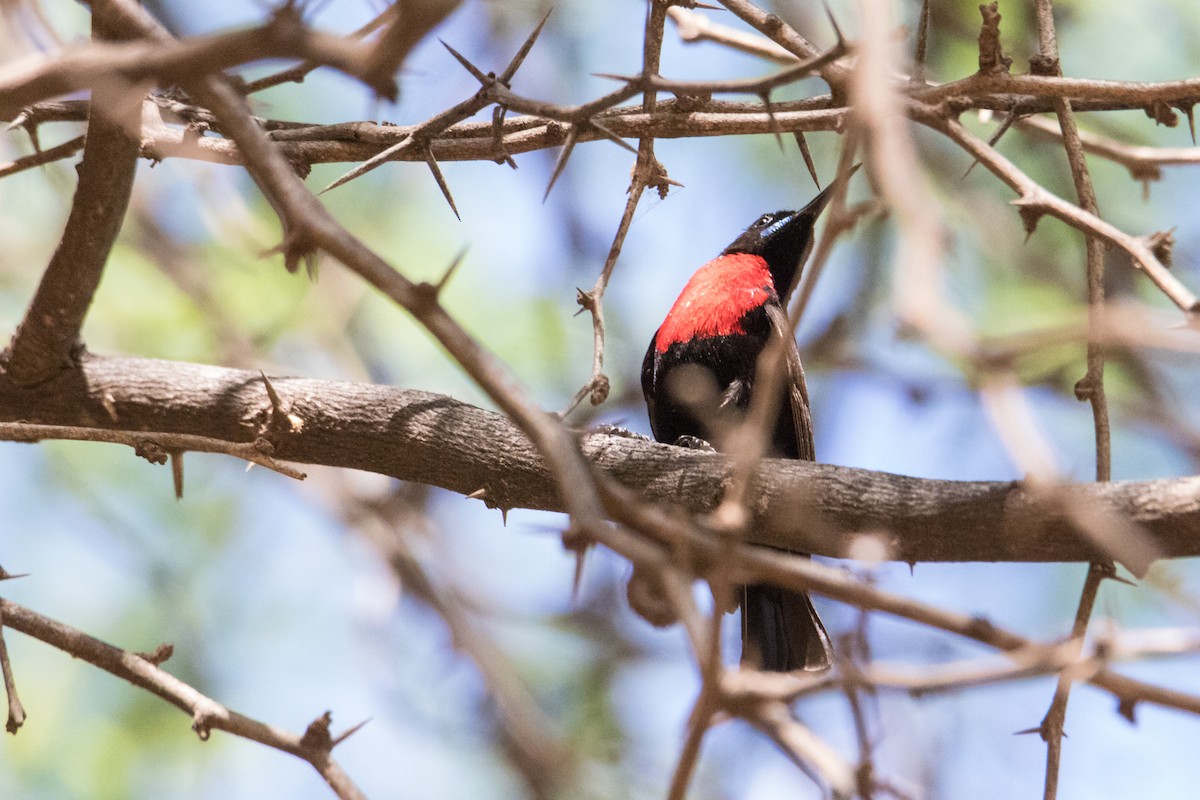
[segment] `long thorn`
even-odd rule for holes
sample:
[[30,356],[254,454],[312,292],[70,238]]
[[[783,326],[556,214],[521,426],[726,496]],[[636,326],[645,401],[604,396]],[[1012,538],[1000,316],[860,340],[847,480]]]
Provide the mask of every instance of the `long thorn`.
[[829,22],[836,36],[838,48],[844,48],[846,44],[844,36],[828,3],[823,3]]
[[378,153],[344,174],[318,192],[317,194],[323,194],[361,176],[379,166],[390,159],[395,154],[413,146],[411,136],[395,144]]
[[623,140],[609,129],[592,118],[588,122],[606,137],[631,153],[637,154],[638,150]]
[[456,255],[443,274],[443,275],[436,285],[436,291],[440,294],[445,288],[449,281],[463,261],[469,249],[465,245]]
[[806,166],[817,188],[821,190],[821,187],[813,159],[806,139],[802,131],[795,131],[794,135]]
[[931,19],[930,0],[923,0],[921,13],[919,18],[916,47],[914,59],[914,80],[924,84],[927,52],[927,45]]
[[563,170],[572,152],[577,140],[578,134],[578,126],[572,125],[568,131],[566,139],[557,159],[550,179],[543,197],[543,203],[547,199],[552,189]]
[[331,740],[330,749],[337,746],[356,733],[372,720],[367,718],[348,729],[341,734]]
[[177,500],[183,499],[184,483],[183,460],[184,455],[184,451],[180,450],[172,450],[169,455],[172,473],[175,496]]
[[461,217],[458,212],[454,201],[447,183],[437,161],[432,152],[432,148],[426,147],[425,152],[425,161],[429,168],[443,195],[451,208],[457,219],[461,221]]
[[459,62],[462,66],[466,69],[484,86],[490,85],[494,79],[492,76],[486,75],[452,47],[444,41],[439,39],[443,45]]
[[785,153],[782,138],[782,130],[779,122],[775,114],[769,91],[764,91],[760,96],[764,106],[764,109],[768,116],[771,127],[781,154]]
[[499,82],[507,86],[526,57],[539,36],[553,9],[551,7],[546,13],[508,65],[498,78]]
[[[1002,137],[1011,127],[1019,117],[1015,112],[1010,112],[1005,118],[995,133],[989,139],[988,143],[989,147],[994,147]],[[964,173],[961,179],[965,179],[979,162],[977,157],[972,162]]]

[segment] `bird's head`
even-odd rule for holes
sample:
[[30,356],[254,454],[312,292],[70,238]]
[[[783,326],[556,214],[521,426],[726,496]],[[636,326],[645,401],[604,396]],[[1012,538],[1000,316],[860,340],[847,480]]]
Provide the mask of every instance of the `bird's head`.
[[833,183],[801,210],[795,211],[778,211],[762,215],[724,250],[724,254],[743,253],[762,256],[766,262],[777,292],[783,300],[790,294],[797,275],[798,269],[810,252],[814,242],[814,229],[816,221],[830,199]]

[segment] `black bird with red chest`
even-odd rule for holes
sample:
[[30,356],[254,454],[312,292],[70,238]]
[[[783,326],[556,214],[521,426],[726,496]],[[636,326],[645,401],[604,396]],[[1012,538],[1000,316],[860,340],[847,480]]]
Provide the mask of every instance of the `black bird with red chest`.
[[[789,293],[802,263],[812,248],[815,222],[830,198],[830,186],[800,211],[779,211],[761,216],[716,258],[705,264],[691,277],[652,340],[643,363],[641,379],[654,437],[661,442],[691,446],[712,442],[720,448],[721,430],[748,408],[754,389],[757,358],[773,337],[783,337],[791,350],[776,423],[771,432],[768,455],[772,457],[815,460],[807,393],[796,347],[779,298]],[[829,639],[807,595],[764,583],[741,587],[743,663],[767,671],[824,670],[831,665]]]

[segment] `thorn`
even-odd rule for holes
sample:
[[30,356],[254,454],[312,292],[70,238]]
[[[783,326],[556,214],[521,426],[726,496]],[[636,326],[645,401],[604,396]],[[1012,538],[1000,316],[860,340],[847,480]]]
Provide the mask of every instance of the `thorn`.
[[1119,575],[1108,575],[1108,579],[1115,581],[1122,584],[1134,587],[1138,586],[1137,582]]
[[332,739],[330,746],[331,749],[337,746],[363,728],[367,723],[371,721],[371,718],[367,718],[353,726],[338,736]]
[[172,450],[169,454],[172,472],[175,496],[177,500],[182,500],[183,496],[183,459],[184,451],[180,450]]
[[507,515],[510,509],[506,508],[500,508],[502,516],[502,527],[507,527]]
[[1133,698],[1121,698],[1118,705],[1118,713],[1132,724],[1136,724],[1136,720],[1135,713],[1137,700]]
[[321,190],[317,194],[323,194],[348,182],[374,169],[397,153],[412,146],[412,138],[408,137],[378,153],[344,174]]
[[914,56],[915,67],[912,80],[925,83],[925,74],[928,39],[931,19],[930,0],[923,0],[918,25],[916,49]]
[[487,487],[481,487],[465,496],[468,499],[485,499],[488,495]]
[[770,98],[769,90],[763,92],[760,96],[769,119],[771,127],[781,154],[785,153],[782,139],[782,130],[773,109],[773,105]]
[[552,7],[546,13],[538,24],[528,37],[505,69],[496,80],[507,86],[529,53],[544,27],[553,9]]
[[1013,733],[1014,736],[1035,734],[1035,733],[1039,734],[1042,732],[1042,728],[1039,724],[1039,726],[1022,730],[1017,731]]
[[[988,140],[988,146],[994,148],[1000,139],[1020,117],[1015,113],[1009,113],[1005,117],[998,128]],[[960,179],[961,180],[965,179],[979,162],[978,158],[975,158],[964,173]]]
[[837,42],[837,47],[841,49],[846,47],[846,41],[833,13],[827,2],[822,3],[830,24],[833,29]]
[[794,135],[806,166],[812,179],[818,190],[820,190],[821,186],[812,156],[805,137],[803,131],[795,131]]
[[430,147],[425,147],[425,161],[429,168],[443,195],[457,219],[461,222],[461,217],[457,209],[447,183],[434,156]]
[[497,104],[493,109],[492,126],[492,133],[494,141],[494,148],[500,152],[501,157],[496,163],[505,163],[515,170],[517,166],[504,144],[503,133],[503,125],[508,110],[502,105]]
[[23,127],[28,123],[30,118],[28,109],[24,109],[17,114],[14,118],[5,128],[5,132],[9,132],[18,127]]
[[282,401],[270,380],[260,368],[260,376],[261,376],[272,407],[273,414],[282,414],[286,413],[283,407]]
[[1194,105],[1188,105],[1182,109],[1188,120],[1189,131],[1193,145],[1194,147],[1196,144],[1196,134],[1194,112]]
[[588,122],[608,138],[623,148],[634,154],[637,154],[637,149],[629,144],[603,125],[592,118]]
[[439,39],[445,48],[456,58],[462,66],[470,72],[482,86],[488,86],[494,81],[494,77],[488,76],[483,73],[469,61],[443,40]]
[[438,295],[444,290],[448,282],[464,259],[467,253],[469,248],[464,245],[456,255],[444,272],[442,277],[435,286],[435,291]]
[[573,605],[578,603],[587,552],[589,549],[585,546],[575,550],[575,565],[572,585],[571,600]]
[[553,168],[552,174],[543,197],[543,203],[545,202],[558,178],[564,169],[577,141],[579,128],[573,124],[568,130],[566,139]]
[[591,73],[592,77],[596,77],[623,82],[629,84],[633,84],[643,79],[643,75],[628,76],[612,73]]
[[15,574],[9,573],[2,567],[0,567],[0,581],[16,579],[28,576],[31,573],[25,573]]

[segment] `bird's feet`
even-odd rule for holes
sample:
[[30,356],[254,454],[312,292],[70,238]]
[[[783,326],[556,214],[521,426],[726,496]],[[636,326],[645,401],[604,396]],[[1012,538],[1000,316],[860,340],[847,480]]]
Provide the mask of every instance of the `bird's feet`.
[[690,435],[684,435],[677,438],[674,443],[675,446],[704,451],[709,452],[716,452],[715,448],[707,441],[698,437]]

